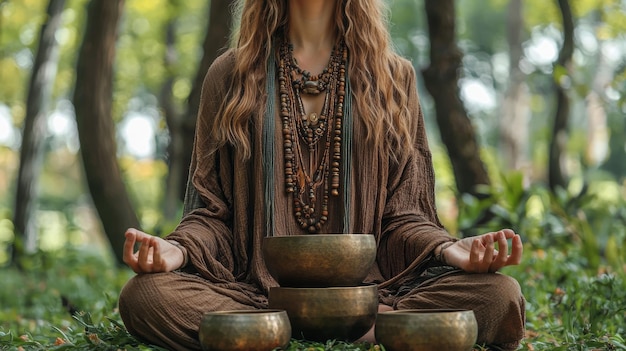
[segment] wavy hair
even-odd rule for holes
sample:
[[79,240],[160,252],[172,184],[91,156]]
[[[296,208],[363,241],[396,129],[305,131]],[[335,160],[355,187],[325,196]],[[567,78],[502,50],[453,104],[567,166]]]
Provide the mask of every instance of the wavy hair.
[[[382,0],[337,0],[336,25],[338,33],[345,41],[349,54],[348,74],[353,95],[359,98],[352,100],[357,112],[352,115],[363,121],[367,132],[367,140],[396,159],[400,151],[412,146],[413,141],[410,132],[411,117],[407,108],[408,96],[404,79],[395,79],[401,72],[402,59],[392,50],[388,29],[388,9]],[[239,0],[235,9],[238,16],[234,31],[233,44],[236,49],[234,73],[227,99],[223,103],[214,125],[213,132],[219,146],[230,143],[237,147],[246,159],[251,155],[249,132],[250,116],[263,110],[259,103],[259,96],[265,96],[265,82],[267,59],[273,54],[272,49],[283,38],[279,35],[288,25],[288,0]]]

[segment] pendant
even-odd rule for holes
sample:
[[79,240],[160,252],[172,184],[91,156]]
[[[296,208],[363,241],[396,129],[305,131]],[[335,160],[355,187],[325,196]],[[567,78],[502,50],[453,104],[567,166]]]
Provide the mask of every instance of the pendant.
[[320,93],[318,81],[316,80],[306,80],[302,89],[302,93],[310,95],[316,95]]
[[310,125],[312,125],[314,126],[318,124],[319,120],[319,116],[317,113],[313,112],[314,113],[309,114],[308,120],[309,120]]

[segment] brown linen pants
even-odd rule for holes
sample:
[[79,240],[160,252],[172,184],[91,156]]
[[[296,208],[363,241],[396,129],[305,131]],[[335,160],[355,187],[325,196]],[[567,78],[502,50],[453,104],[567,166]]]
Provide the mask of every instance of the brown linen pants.
[[[130,333],[150,343],[174,350],[201,350],[198,338],[198,329],[203,314],[210,311],[254,309],[254,307],[240,303],[215,291],[210,282],[196,276],[183,273],[172,273],[142,274],[134,277],[125,285],[120,295],[119,306],[120,313],[125,325]],[[393,309],[447,308],[452,309],[472,309],[475,313],[479,329],[478,342],[495,346],[503,350],[515,350],[523,336],[525,317],[525,301],[516,280],[503,274],[474,274],[458,273],[432,280],[413,289],[410,293],[397,298]]]

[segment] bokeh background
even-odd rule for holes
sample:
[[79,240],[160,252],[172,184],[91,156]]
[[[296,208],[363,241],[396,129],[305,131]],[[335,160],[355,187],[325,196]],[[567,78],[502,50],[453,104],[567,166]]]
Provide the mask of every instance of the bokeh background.
[[[508,226],[521,233],[526,244],[525,265],[506,271],[519,279],[529,299],[529,342],[524,347],[528,350],[596,343],[624,349],[622,319],[626,308],[615,295],[624,284],[626,245],[626,0],[388,0],[391,36],[398,53],[411,60],[418,74],[420,94],[435,166],[439,215],[452,235],[463,236]],[[166,235],[179,221],[199,95],[199,85],[210,62],[229,45],[232,0],[0,0],[0,266],[4,274],[0,338],[34,331],[58,320],[51,315],[68,307],[59,297],[68,298],[88,310],[114,313],[115,294],[130,274],[120,263],[124,227],[137,226],[156,235]],[[100,298],[86,286],[102,274],[111,299]],[[53,285],[45,278],[60,271],[68,277],[80,274],[73,284]]]

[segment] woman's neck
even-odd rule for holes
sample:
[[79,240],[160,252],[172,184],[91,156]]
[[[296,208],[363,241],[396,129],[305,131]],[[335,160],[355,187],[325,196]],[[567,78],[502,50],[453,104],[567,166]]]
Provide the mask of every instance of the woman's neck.
[[321,53],[329,53],[335,42],[336,29],[334,21],[335,15],[335,2],[340,0],[289,0],[289,26],[288,39],[293,45],[295,50],[304,56],[317,55]]

